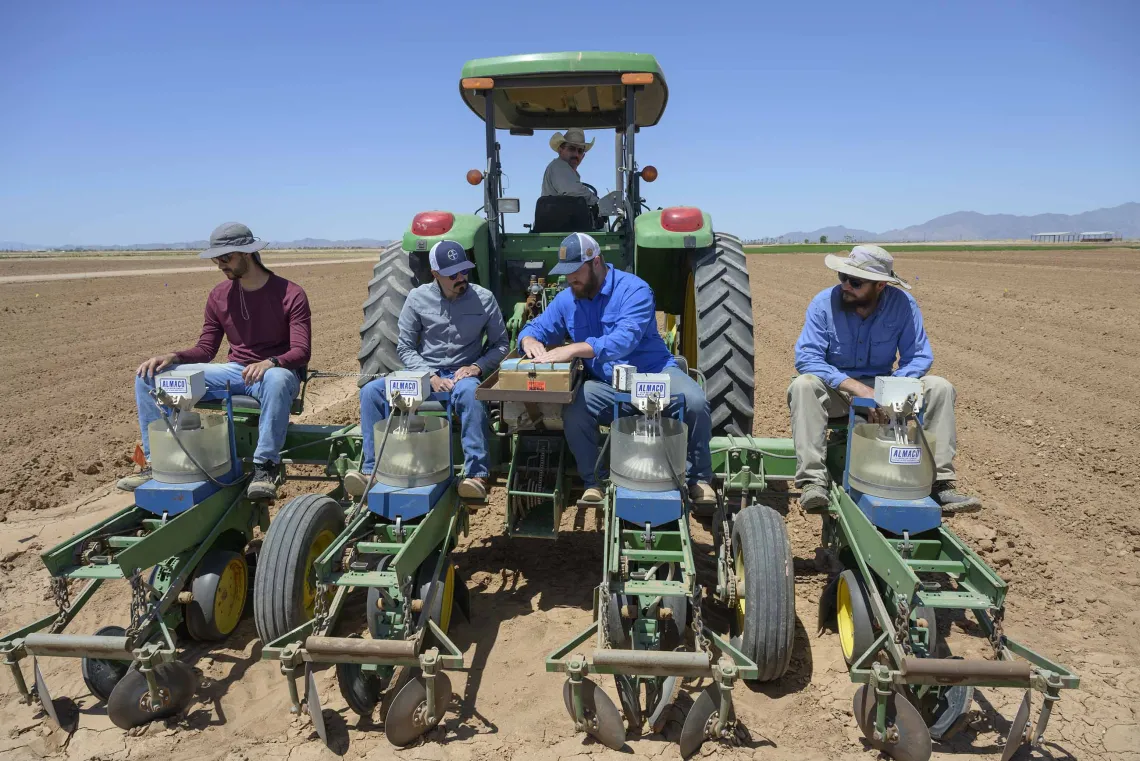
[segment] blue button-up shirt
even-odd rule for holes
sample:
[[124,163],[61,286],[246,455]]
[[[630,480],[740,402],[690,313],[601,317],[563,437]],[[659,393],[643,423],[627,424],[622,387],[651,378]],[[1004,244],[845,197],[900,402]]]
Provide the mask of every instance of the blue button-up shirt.
[[545,311],[529,323],[519,334],[519,339],[529,336],[547,345],[555,344],[568,335],[573,342],[584,342],[590,345],[595,355],[593,359],[584,361],[587,372],[592,379],[610,383],[614,364],[632,364],[641,372],[659,372],[676,364],[657,328],[654,296],[648,284],[637,276],[608,266],[606,278],[598,293],[592,299],[576,299],[569,288],[564,289],[550,303]]
[[[836,388],[849,377],[860,379],[892,375],[900,377],[920,378],[928,373],[933,363],[932,350],[924,329],[922,314],[914,298],[900,288],[888,287],[881,292],[876,308],[866,319],[841,307],[841,286],[837,285],[817,293],[808,306],[803,329],[795,347],[795,367],[800,374],[813,374],[823,379],[829,387]],[[894,369],[897,354],[898,370]]]

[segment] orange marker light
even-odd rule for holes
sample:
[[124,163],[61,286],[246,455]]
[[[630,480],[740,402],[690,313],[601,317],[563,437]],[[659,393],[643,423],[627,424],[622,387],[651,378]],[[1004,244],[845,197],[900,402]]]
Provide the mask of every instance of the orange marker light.
[[466,174],[466,179],[469,184],[474,186],[480,184],[484,177],[481,171],[477,169],[471,169]]
[[647,165],[640,171],[640,177],[647,182],[652,182],[656,180],[658,176],[658,171],[653,165]]
[[494,88],[494,82],[493,78],[485,77],[470,77],[461,79],[461,88],[467,90],[485,90]]
[[631,72],[622,74],[621,79],[622,84],[627,85],[648,85],[654,83],[654,75],[650,73]]

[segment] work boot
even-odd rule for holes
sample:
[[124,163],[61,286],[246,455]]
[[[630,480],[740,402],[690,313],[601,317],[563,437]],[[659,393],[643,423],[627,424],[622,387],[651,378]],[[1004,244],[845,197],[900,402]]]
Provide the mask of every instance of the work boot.
[[277,495],[277,485],[280,478],[280,466],[276,463],[268,462],[262,463],[254,463],[254,472],[247,489],[247,498],[254,500],[275,500]]
[[590,487],[585,490],[580,501],[591,503],[600,503],[603,501],[604,497],[602,490],[597,487]]
[[954,481],[936,481],[931,492],[931,497],[941,506],[943,514],[948,514],[979,511],[982,506],[980,498],[963,494],[956,490]]
[[706,482],[698,482],[689,485],[689,495],[690,499],[693,503],[704,504],[715,504],[717,500],[716,490]]
[[152,470],[149,464],[136,472],[120,479],[116,485],[117,489],[128,492],[133,492],[135,489],[153,478]]
[[464,499],[475,500],[484,500],[487,496],[487,487],[485,478],[481,477],[467,477],[458,485],[458,496]]
[[808,483],[802,489],[799,501],[802,508],[806,511],[811,512],[822,511],[828,507],[830,500],[828,489],[823,485],[815,483]]
[[348,495],[354,498],[360,498],[364,494],[372,475],[363,473],[357,470],[353,470],[347,472],[343,480],[344,488]]

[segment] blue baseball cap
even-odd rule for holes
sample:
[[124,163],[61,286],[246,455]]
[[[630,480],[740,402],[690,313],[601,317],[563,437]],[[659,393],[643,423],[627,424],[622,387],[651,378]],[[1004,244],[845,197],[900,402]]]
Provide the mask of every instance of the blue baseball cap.
[[467,259],[465,250],[458,242],[447,240],[441,240],[432,246],[429,253],[429,261],[430,269],[444,276],[451,276],[475,268],[475,264]]
[[558,256],[559,263],[549,271],[549,276],[566,275],[572,273],[585,263],[601,255],[599,243],[587,233],[573,233],[565,238],[560,245]]

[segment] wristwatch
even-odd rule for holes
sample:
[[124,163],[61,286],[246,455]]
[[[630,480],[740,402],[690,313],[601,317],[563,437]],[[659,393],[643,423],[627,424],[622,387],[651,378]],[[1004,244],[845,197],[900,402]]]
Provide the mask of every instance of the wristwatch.
[[274,356],[269,358],[269,361],[276,367],[281,367],[281,364],[279,360],[276,356]]

